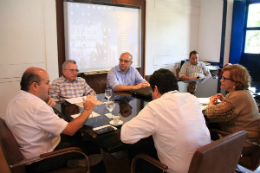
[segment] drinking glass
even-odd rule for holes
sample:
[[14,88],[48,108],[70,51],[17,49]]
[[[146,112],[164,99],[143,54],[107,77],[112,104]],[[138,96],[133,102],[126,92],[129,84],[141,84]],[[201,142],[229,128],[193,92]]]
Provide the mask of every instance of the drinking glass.
[[109,118],[114,118],[112,116],[112,112],[115,107],[115,103],[112,101],[108,101],[105,106],[106,106],[106,107],[110,113]]
[[109,100],[112,95],[112,89],[105,89],[105,97],[107,98],[108,102]]

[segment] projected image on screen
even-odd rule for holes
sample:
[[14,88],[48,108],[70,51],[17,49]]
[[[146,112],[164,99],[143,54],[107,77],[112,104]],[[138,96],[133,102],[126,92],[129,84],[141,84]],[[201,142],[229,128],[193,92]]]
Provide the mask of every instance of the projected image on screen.
[[65,26],[66,59],[71,59],[76,61],[80,72],[88,72],[93,71],[108,70],[119,63],[119,58],[122,52],[130,52],[133,56],[133,67],[140,67],[140,54],[141,22],[140,23],[141,13],[140,9],[134,8],[121,7],[106,5],[101,5],[84,3],[64,2]]

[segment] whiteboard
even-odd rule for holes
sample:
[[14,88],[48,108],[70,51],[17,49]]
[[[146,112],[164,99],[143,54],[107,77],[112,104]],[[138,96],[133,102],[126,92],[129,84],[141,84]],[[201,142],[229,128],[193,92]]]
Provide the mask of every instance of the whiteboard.
[[80,73],[100,71],[108,70],[119,64],[120,55],[125,52],[129,52],[133,57],[133,67],[141,67],[141,37],[142,33],[141,13],[141,7],[137,6],[132,6],[108,3],[91,3],[64,1],[64,16],[65,44],[66,60],[76,60],[78,67]]

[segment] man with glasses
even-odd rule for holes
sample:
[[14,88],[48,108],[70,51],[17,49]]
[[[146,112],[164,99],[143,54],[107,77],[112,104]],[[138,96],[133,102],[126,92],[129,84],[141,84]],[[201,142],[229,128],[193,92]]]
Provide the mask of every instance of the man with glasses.
[[143,88],[149,87],[150,85],[140,74],[136,69],[137,68],[131,67],[131,66],[133,62],[132,60],[132,56],[130,53],[126,52],[122,54],[121,55],[119,61],[119,65],[116,66],[111,69],[108,74],[107,79],[107,86],[108,88],[112,88],[115,91],[130,91],[138,89]]
[[55,99],[60,100],[67,98],[74,98],[89,95],[95,95],[95,91],[86,83],[85,79],[81,78],[82,77],[77,77],[78,71],[76,63],[74,60],[68,60],[63,63],[62,67],[62,71],[63,75],[59,78],[53,81],[52,85],[52,89],[50,91],[50,96]]

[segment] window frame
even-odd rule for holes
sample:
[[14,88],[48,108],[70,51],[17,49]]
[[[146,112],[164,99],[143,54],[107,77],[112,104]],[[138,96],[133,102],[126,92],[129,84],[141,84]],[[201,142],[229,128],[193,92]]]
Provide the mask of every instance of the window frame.
[[245,20],[246,18],[244,25],[244,36],[243,49],[242,54],[247,55],[258,55],[260,54],[260,50],[259,49],[259,53],[247,53],[245,52],[246,42],[246,35],[247,31],[254,30],[259,30],[260,32],[260,26],[258,27],[247,27],[248,17],[249,9],[249,5],[256,4],[260,4],[260,0],[248,0],[246,3],[246,13]]

